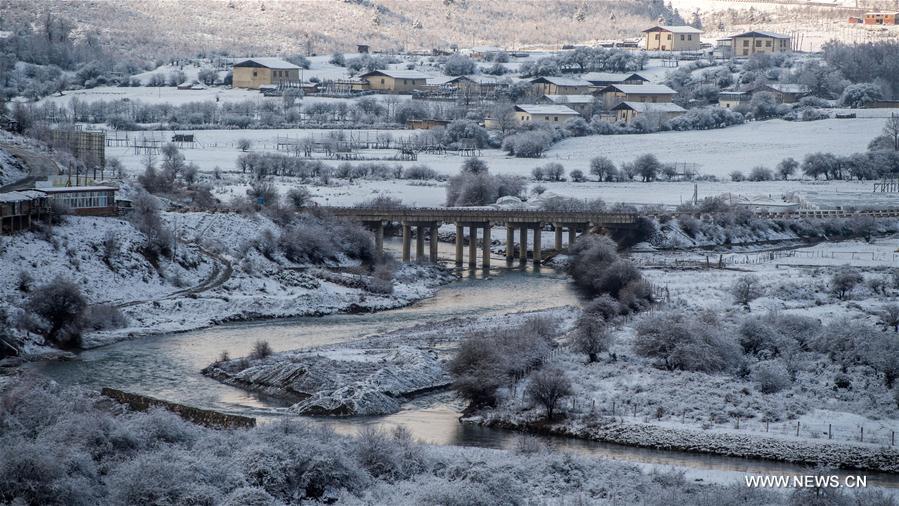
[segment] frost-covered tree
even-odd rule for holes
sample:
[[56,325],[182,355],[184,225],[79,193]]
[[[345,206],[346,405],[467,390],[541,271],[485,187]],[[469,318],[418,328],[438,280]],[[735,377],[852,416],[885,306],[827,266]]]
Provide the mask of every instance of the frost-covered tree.
[[555,409],[562,400],[573,393],[572,386],[570,381],[562,370],[554,367],[546,367],[535,372],[530,376],[528,386],[526,392],[530,399],[540,404],[545,408],[547,416],[547,420],[551,421],[554,415]]
[[763,293],[760,280],[757,276],[751,274],[742,276],[735,281],[731,288],[731,293],[734,298],[735,304],[742,305],[748,309],[750,308],[750,303],[762,295]]
[[830,291],[841,300],[846,299],[851,293],[864,279],[862,275],[857,271],[850,269],[843,269],[838,272],[834,273],[830,281]]
[[48,283],[32,289],[27,302],[27,309],[47,324],[39,328],[48,339],[64,346],[76,346],[80,344],[81,318],[87,307],[87,301],[77,284],[67,279],[58,277]]
[[788,157],[779,162],[776,169],[778,173],[783,180],[786,180],[790,178],[790,176],[794,175],[799,166],[799,164],[796,160],[791,157]]
[[613,340],[612,335],[605,320],[598,315],[585,313],[578,321],[573,340],[573,344],[576,350],[588,356],[589,362],[596,362],[600,353],[609,351]]
[[475,73],[477,68],[475,62],[468,57],[457,53],[448,57],[444,65],[444,74],[451,76],[457,76],[473,74]]
[[847,86],[844,90],[840,98],[840,102],[844,107],[857,108],[863,108],[869,103],[877,101],[882,99],[882,93],[880,87],[873,83],[858,83]]
[[757,166],[753,168],[752,167],[747,180],[756,182],[761,181],[770,181],[774,179],[773,172],[769,168],[762,166]]
[[899,305],[892,303],[883,306],[879,316],[882,323],[888,327],[893,328],[894,332],[899,332]]
[[466,158],[461,167],[461,172],[467,174],[484,174],[488,173],[488,167],[485,161],[477,157],[470,157]]
[[784,363],[780,360],[768,360],[759,362],[752,367],[752,377],[761,392],[767,394],[775,393],[789,387],[792,383],[791,377]]
[[618,171],[614,163],[609,158],[602,156],[591,158],[590,165],[590,173],[598,178],[599,181],[609,181],[614,179],[617,175]]
[[635,159],[634,166],[637,172],[641,177],[644,182],[652,181],[656,179],[661,168],[661,164],[654,154],[644,154]]

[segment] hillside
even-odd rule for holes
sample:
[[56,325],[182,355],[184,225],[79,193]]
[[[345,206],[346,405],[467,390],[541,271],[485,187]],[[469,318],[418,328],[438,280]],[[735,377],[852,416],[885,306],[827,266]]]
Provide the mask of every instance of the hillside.
[[198,53],[224,51],[234,55],[263,54],[326,53],[336,49],[351,50],[359,43],[369,43],[374,50],[401,49],[428,49],[455,43],[461,46],[492,44],[513,47],[532,45],[555,45],[621,37],[633,37],[660,16],[670,15],[661,2],[649,0],[523,0],[514,2],[499,0],[372,0],[263,2],[255,0],[161,0],[149,2],[131,1],[0,0],[0,18],[8,23],[22,20],[35,21],[47,10],[74,23],[76,34],[98,34],[101,42],[111,50],[148,58],[163,58],[173,55],[190,56]]

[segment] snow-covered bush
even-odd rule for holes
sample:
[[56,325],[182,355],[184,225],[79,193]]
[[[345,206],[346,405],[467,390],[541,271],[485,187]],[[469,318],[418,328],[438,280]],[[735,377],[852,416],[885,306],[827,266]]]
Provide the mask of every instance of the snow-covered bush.
[[[578,239],[570,248],[571,259],[568,265],[568,271],[577,287],[584,292],[592,297],[607,294],[621,301],[621,292],[625,287],[642,281],[642,276],[637,268],[630,262],[622,259],[618,256],[616,244],[610,239],[604,236],[586,235]],[[637,309],[645,302],[652,301],[650,293],[647,299],[639,301],[638,306],[631,309]]]
[[762,393],[769,394],[778,392],[790,386],[792,382],[789,372],[783,362],[777,359],[758,362],[752,368],[752,376],[758,388]]
[[729,335],[721,330],[717,319],[712,313],[702,313],[698,315],[690,315],[683,311],[668,311],[646,316],[637,323],[633,349],[640,355],[659,360],[660,365],[669,370],[680,369],[690,371],[716,372],[736,369],[743,359],[739,344]]
[[739,277],[734,283],[731,288],[731,294],[733,295],[735,303],[742,305],[748,308],[751,302],[757,298],[763,295],[763,291],[760,285],[760,281],[758,277],[751,274]]
[[33,321],[38,325],[33,330],[39,332],[52,341],[64,346],[76,346],[80,344],[80,338],[83,322],[83,316],[88,306],[87,302],[78,285],[70,280],[58,277],[48,283],[31,290],[27,304],[27,309],[36,317]]
[[547,420],[552,420],[556,408],[560,401],[572,394],[572,386],[570,381],[562,370],[555,367],[546,367],[532,373],[529,377],[526,393],[531,400],[542,405],[546,409]]
[[600,353],[608,351],[613,343],[613,338],[607,323],[602,317],[594,312],[585,312],[584,315],[578,320],[572,344],[577,351],[588,356],[589,362],[596,362]]

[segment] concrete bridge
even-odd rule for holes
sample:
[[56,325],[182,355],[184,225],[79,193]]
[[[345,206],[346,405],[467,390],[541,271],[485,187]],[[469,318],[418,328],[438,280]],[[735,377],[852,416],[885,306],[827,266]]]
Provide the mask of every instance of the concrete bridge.
[[[517,256],[521,263],[527,262],[528,234],[533,234],[532,258],[535,264],[542,262],[542,232],[550,224],[555,236],[554,245],[556,251],[561,251],[563,246],[563,233],[567,231],[569,245],[574,243],[577,233],[596,228],[609,229],[634,227],[639,215],[633,213],[579,212],[529,210],[503,210],[488,208],[383,208],[323,207],[332,215],[362,222],[374,231],[378,253],[383,253],[384,223],[400,223],[402,227],[402,260],[407,262],[412,260],[411,248],[413,229],[416,243],[416,261],[437,262],[437,230],[440,225],[446,223],[456,224],[455,259],[457,266],[464,263],[464,228],[469,227],[468,262],[469,266],[477,266],[477,248],[478,232],[482,231],[481,262],[484,269],[490,266],[490,234],[493,224],[506,225],[506,260],[511,261]],[[519,247],[516,253],[514,246],[514,235],[517,230],[519,237]],[[429,253],[425,255],[425,239],[427,235],[429,244]]]

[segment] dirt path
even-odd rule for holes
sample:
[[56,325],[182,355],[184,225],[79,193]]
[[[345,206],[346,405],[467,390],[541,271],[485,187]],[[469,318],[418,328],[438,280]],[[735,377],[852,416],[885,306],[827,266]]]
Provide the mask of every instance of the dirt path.
[[230,261],[226,258],[216,253],[202,247],[196,244],[192,244],[203,254],[210,258],[213,262],[213,268],[211,273],[203,280],[195,286],[170,293],[157,299],[147,300],[139,300],[122,303],[116,306],[122,308],[130,307],[157,300],[161,300],[170,299],[182,296],[197,294],[220,287],[229,280],[233,272],[233,267]]

